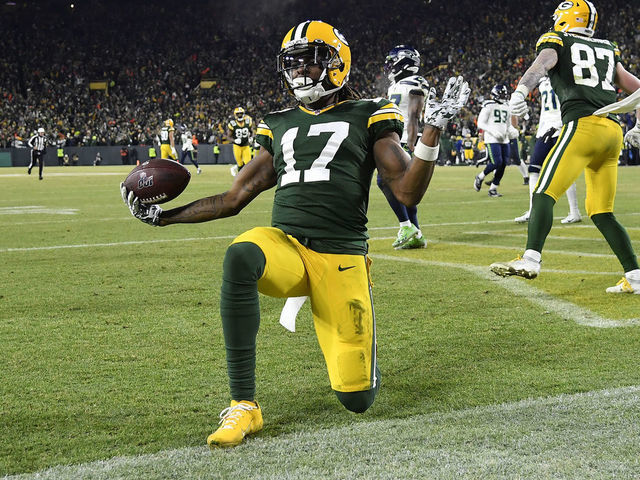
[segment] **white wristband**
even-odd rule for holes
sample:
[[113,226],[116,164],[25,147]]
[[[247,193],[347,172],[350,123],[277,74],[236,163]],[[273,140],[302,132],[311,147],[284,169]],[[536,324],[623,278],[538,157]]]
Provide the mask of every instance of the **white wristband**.
[[413,153],[415,157],[426,162],[433,162],[438,159],[439,151],[439,144],[433,147],[428,146],[421,141],[418,141],[414,149]]
[[519,84],[515,90],[514,93],[517,92],[521,93],[525,99],[526,99],[528,95],[530,92],[528,87],[522,84]]

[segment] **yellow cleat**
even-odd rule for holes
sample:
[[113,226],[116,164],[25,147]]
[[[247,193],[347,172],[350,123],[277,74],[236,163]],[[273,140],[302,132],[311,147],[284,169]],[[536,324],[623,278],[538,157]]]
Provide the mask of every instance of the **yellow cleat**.
[[523,277],[528,279],[532,279],[536,278],[540,271],[540,263],[523,256],[523,257],[518,256],[517,258],[509,262],[504,263],[500,262],[492,263],[490,266],[490,270],[497,275],[504,277],[513,275]]
[[244,400],[239,402],[233,400],[229,407],[225,408],[220,414],[220,427],[207,438],[207,443],[211,449],[222,447],[227,448],[236,446],[240,444],[246,435],[250,435],[259,431],[263,428],[263,421],[261,409],[257,402],[252,402]]
[[607,288],[606,291],[608,293],[625,293],[640,294],[640,282],[636,282],[632,280],[631,283],[626,277],[622,277],[622,278],[615,286]]

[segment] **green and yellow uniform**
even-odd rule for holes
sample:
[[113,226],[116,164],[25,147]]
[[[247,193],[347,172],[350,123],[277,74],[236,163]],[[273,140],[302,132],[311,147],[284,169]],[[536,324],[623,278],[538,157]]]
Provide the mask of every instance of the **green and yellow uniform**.
[[265,257],[265,266],[258,279],[258,291],[276,297],[309,296],[317,335],[324,355],[332,387],[337,392],[361,392],[378,388],[375,348],[375,322],[370,289],[366,223],[369,192],[373,172],[376,168],[372,152],[374,143],[385,132],[394,131],[401,135],[403,130],[402,115],[394,104],[385,99],[344,101],[320,111],[311,111],[302,106],[268,115],[257,128],[257,142],[272,155],[277,178],[271,228],[258,228],[248,231],[234,240],[234,244],[248,243],[257,245]]
[[161,128],[159,138],[160,136],[161,158],[166,159],[170,159],[177,160],[177,156],[173,154],[170,141],[170,132],[175,132],[175,128],[172,126],[166,126],[166,125]]
[[585,170],[586,191],[586,209],[589,216],[613,211],[617,177],[617,164],[622,142],[622,131],[614,117],[604,118],[591,115],[598,109],[616,101],[616,90],[614,84],[615,67],[620,60],[620,52],[614,42],[555,31],[543,34],[537,42],[537,52],[550,47],[558,53],[558,63],[548,72],[552,86],[560,101],[563,126],[560,136],[544,162],[535,192],[548,194],[556,201],[578,177]]
[[234,119],[230,121],[227,127],[230,132],[233,143],[233,153],[238,167],[241,167],[248,163],[251,159],[250,139],[253,126],[253,120],[246,114],[241,122]]

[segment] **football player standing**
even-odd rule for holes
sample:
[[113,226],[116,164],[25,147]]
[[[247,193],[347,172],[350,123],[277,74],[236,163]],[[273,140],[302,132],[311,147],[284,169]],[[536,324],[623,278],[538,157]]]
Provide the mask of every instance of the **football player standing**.
[[251,143],[254,131],[254,126],[252,118],[246,114],[243,107],[236,107],[233,113],[234,118],[228,123],[227,130],[227,137],[229,141],[233,143],[233,152],[236,163],[231,169],[232,176],[236,176],[239,171],[247,164],[251,161]]
[[509,156],[510,142],[508,132],[511,122],[509,109],[507,104],[508,96],[508,91],[506,86],[502,84],[496,84],[490,92],[491,99],[485,101],[479,114],[477,124],[479,129],[483,130],[489,161],[484,170],[477,175],[474,180],[474,188],[478,193],[482,187],[482,182],[486,175],[495,170],[494,177],[488,192],[489,197],[501,197],[497,190],[504,173]]
[[408,206],[418,204],[429,185],[438,154],[440,133],[466,102],[470,90],[461,77],[450,79],[441,100],[437,102],[434,89],[429,92],[425,129],[410,158],[399,142],[403,130],[402,115],[395,104],[385,99],[363,100],[348,84],[351,62],[350,46],[338,30],[321,21],[305,21],[288,31],[277,56],[278,72],[286,89],[299,102],[298,106],[268,114],[257,128],[257,141],[262,147],[254,159],[239,172],[229,190],[165,212],[157,205],[145,206],[121,185],[122,194],[134,217],[153,225],[202,222],[235,215],[263,191],[275,187],[271,227],[257,227],[238,236],[227,249],[224,260],[220,304],[232,403],[220,413],[220,427],[206,439],[211,447],[230,447],[240,444],[245,436],[263,428],[262,410],[255,400],[256,340],[260,322],[259,292],[277,298],[309,296],[317,337],[323,353],[332,389],[341,403],[350,411],[362,413],[372,404],[381,383],[376,354],[376,327],[372,301],[366,224],[369,191],[374,170],[378,170],[397,198]]
[[186,163],[186,159],[189,159],[194,166],[196,166],[198,176],[202,172],[196,159],[197,151],[193,141],[194,137],[191,132],[185,124],[180,125],[182,150],[180,161],[184,166]]
[[[532,200],[542,164],[544,160],[555,143],[562,127],[562,121],[559,101],[552,87],[548,76],[543,76],[538,86],[540,105],[540,114],[533,154],[528,169],[530,181],[529,186],[529,209],[521,216],[514,218],[515,223],[525,223],[529,221]],[[582,219],[578,204],[576,186],[575,181],[566,191],[570,209],[569,215],[560,221],[564,224],[581,222]]]
[[166,159],[171,159],[177,161],[177,152],[175,146],[175,132],[174,123],[172,119],[166,119],[160,131],[161,158]]
[[43,180],[44,155],[46,152],[46,148],[48,141],[47,136],[46,138],[44,128],[41,127],[37,129],[37,133],[28,140],[27,145],[32,149],[30,163],[28,167],[28,172],[29,176],[34,165],[37,162],[39,170],[39,180]]
[[[404,117],[404,129],[400,140],[401,144],[409,153],[413,152],[418,136],[419,121],[423,113],[425,102],[430,89],[425,79],[417,74],[420,67],[420,54],[416,49],[405,45],[398,45],[391,50],[385,60],[384,69],[391,83],[388,89],[387,98],[396,104]],[[421,232],[417,216],[417,206],[406,206],[398,201],[380,173],[377,174],[377,184],[385,196],[400,225],[396,240],[392,244],[393,249],[402,249],[425,248],[427,243]]]
[[560,100],[563,125],[558,138],[543,164],[533,197],[526,249],[522,257],[509,262],[491,264],[490,269],[500,276],[516,275],[531,279],[539,275],[542,249],[553,222],[553,208],[557,200],[584,171],[586,186],[586,211],[617,257],[623,268],[624,276],[615,286],[605,289],[609,293],[640,293],[640,268],[628,234],[613,214],[618,162],[623,140],[622,131],[614,117],[596,116],[593,112],[616,101],[616,85],[628,94],[640,89],[640,80],[623,67],[617,45],[609,40],[593,38],[598,19],[596,7],[589,0],[563,1],[555,10],[553,31],[543,34],[536,44],[537,57],[522,77],[510,100],[511,112],[522,117],[528,110],[526,97],[544,75],[548,75],[553,89]]

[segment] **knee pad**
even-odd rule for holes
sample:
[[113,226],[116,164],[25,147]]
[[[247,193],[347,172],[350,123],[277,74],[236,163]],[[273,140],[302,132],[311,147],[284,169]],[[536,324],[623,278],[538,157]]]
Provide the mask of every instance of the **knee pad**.
[[337,397],[344,407],[355,413],[364,413],[373,403],[380,386],[381,376],[379,367],[375,365],[376,386],[368,390],[352,392],[344,392],[334,391]]
[[334,391],[337,397],[347,410],[356,413],[364,413],[373,403],[377,389],[370,389],[370,390],[354,392],[344,392]]
[[260,248],[255,244],[250,242],[240,242],[230,245],[226,252],[223,264],[223,279],[234,283],[255,282],[261,278],[264,272],[266,261],[264,254]]

